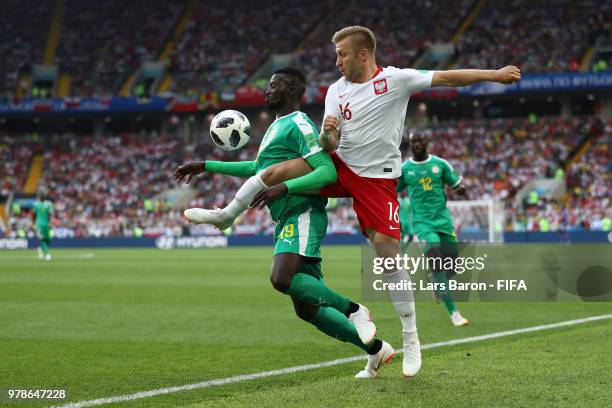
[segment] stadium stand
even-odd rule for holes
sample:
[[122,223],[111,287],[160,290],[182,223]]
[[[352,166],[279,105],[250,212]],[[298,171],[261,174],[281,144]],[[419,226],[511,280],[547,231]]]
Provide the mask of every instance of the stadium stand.
[[55,62],[63,72],[69,73],[72,77],[71,96],[109,96],[115,94],[125,77],[139,68],[142,62],[155,60],[166,38],[175,24],[185,2],[181,1],[164,0],[153,2],[138,0],[126,2],[121,0],[99,1],[90,1],[66,0],[58,53]]
[[582,157],[571,166],[567,180],[569,197],[566,208],[570,219],[566,222],[571,226],[580,225],[586,229],[610,229],[610,219],[612,219],[612,203],[610,197],[612,197],[612,164],[610,152],[610,148],[612,141],[612,123],[608,122],[603,131],[599,133]]
[[[451,65],[458,67],[492,68],[515,63],[525,72],[570,72],[578,70],[586,50],[610,45],[611,3],[588,0],[531,1],[471,0],[432,2],[428,0],[338,2],[262,1],[255,7],[243,0],[226,4],[205,0],[196,2],[191,17],[170,54],[171,92],[183,96],[212,91],[232,91],[247,82],[272,53],[293,53],[295,63],[307,73],[309,85],[326,87],[340,76],[334,64],[333,32],[344,25],[361,24],[372,28],[379,38],[377,55],[380,65],[412,66],[430,44],[447,43],[458,37]],[[610,174],[609,147],[611,127],[592,116],[563,116],[530,116],[526,118],[445,121],[420,128],[432,137],[432,152],[449,160],[462,173],[471,198],[491,198],[502,201],[509,215],[507,229],[537,230],[545,218],[552,229],[605,228],[610,217]],[[158,130],[158,134],[108,134],[102,138],[70,134],[55,136],[19,133],[0,133],[0,197],[22,192],[31,157],[44,152],[45,164],[41,186],[48,187],[56,203],[57,226],[76,236],[129,235],[138,227],[152,234],[185,231],[180,211],[154,199],[160,192],[176,186],[168,175],[178,163],[190,158],[210,158],[210,145],[191,145]],[[189,1],[87,1],[65,0],[55,61],[61,73],[71,75],[70,96],[116,96],[121,84],[145,62],[157,59]],[[42,58],[53,12],[53,2],[5,0],[0,18],[3,34],[0,45],[4,63],[0,64],[0,98],[4,101],[29,93],[27,81],[20,82]],[[540,196],[538,203],[520,209],[512,199],[531,178],[555,176],[564,169],[568,187],[567,201],[556,202]],[[207,207],[226,205],[240,184],[238,179],[206,175],[199,180],[197,197],[189,205]],[[354,233],[357,224],[348,199],[329,203],[330,231]],[[257,234],[270,230],[270,220],[264,212],[250,212],[242,217],[232,233]],[[585,69],[600,73],[610,70],[610,53],[600,52]],[[9,222],[13,233],[16,228],[30,229],[29,214],[14,215]],[[256,156],[256,141],[237,154],[245,160]],[[459,37],[458,28],[470,13],[476,16]],[[215,150],[212,158],[234,157]],[[193,232],[220,233],[199,226]],[[588,147],[573,161],[573,156],[587,143]]]
[[[193,17],[171,57],[171,69],[174,79],[172,90],[177,93],[234,89],[245,81],[271,53],[287,53],[295,49],[302,39],[305,32],[309,31],[327,11],[326,3],[305,3],[295,0],[276,2],[270,0],[261,2],[254,8],[249,6],[247,2],[224,4],[208,1],[199,2]],[[283,29],[269,29],[273,27]]]
[[[432,140],[430,151],[449,160],[462,175],[471,199],[493,198],[504,202],[508,216],[508,230],[538,230],[541,217],[547,217],[551,229],[602,229],[601,220],[610,215],[610,166],[608,146],[612,132],[612,121],[605,126],[596,117],[542,117],[527,119],[505,119],[447,122],[422,129]],[[176,186],[170,175],[177,164],[189,159],[250,160],[256,156],[256,142],[234,155],[211,148],[210,144],[190,145],[165,136],[155,135],[148,137],[128,134],[101,138],[84,137],[67,134],[25,144],[6,136],[2,138],[3,190],[18,189],[24,178],[13,178],[11,174],[25,174],[23,167],[33,151],[44,150],[46,167],[40,184],[49,190],[55,203],[57,230],[69,236],[97,236],[132,235],[136,227],[151,235],[185,233],[186,225],[181,216],[181,209],[171,209],[168,203],[154,198],[160,193]],[[521,212],[512,199],[514,194],[533,177],[554,177],[557,168],[562,168],[571,156],[587,139],[594,142],[568,172],[569,199],[566,206],[542,197],[538,204]],[[241,184],[241,179],[207,174],[194,184],[198,195],[189,205],[209,208],[227,205]],[[329,204],[330,231],[341,233],[357,233],[357,222],[349,199],[340,199]],[[270,232],[272,224],[267,212],[251,211],[240,218],[232,234],[257,234]],[[31,229],[31,220],[27,213],[9,219],[13,233],[19,228]],[[216,229],[208,227],[193,227],[191,233],[221,234]]]
[[487,2],[470,28],[464,33],[456,47],[457,59],[455,66],[465,68],[499,67],[511,64],[519,66],[523,72],[560,72],[577,71],[582,57],[587,49],[602,32],[606,23],[610,21],[612,6],[609,2],[601,2],[596,0],[576,1],[571,0],[551,1],[538,1],[522,0],[512,1],[492,0]]
[[12,193],[23,189],[27,174],[29,163],[34,151],[40,148],[35,141],[36,137],[32,135],[28,135],[16,137],[7,135],[0,134],[0,196],[7,196]]
[[2,64],[0,64],[0,98],[13,99],[16,90],[20,73],[29,72],[33,64],[42,62],[46,31],[51,15],[51,1],[37,2],[36,7],[32,7],[32,2],[17,0],[7,0],[2,2],[2,11],[0,15],[0,27],[2,27],[2,35],[0,39],[0,55],[2,55]]
[[[430,44],[450,43],[458,27],[474,7],[475,0],[434,2],[423,0],[354,2],[343,4],[329,2],[305,4],[297,0],[282,3],[266,1],[253,8],[246,2],[223,4],[207,0],[197,2],[193,15],[170,55],[171,83],[168,90],[181,96],[202,92],[233,90],[245,83],[272,53],[294,53],[294,63],[307,71],[310,85],[327,86],[339,77],[334,61],[334,51],[330,39],[334,31],[345,25],[362,24],[371,27],[379,38],[377,57],[380,65],[412,66]],[[608,32],[612,6],[605,2],[563,0],[559,2],[537,1],[538,8],[526,0],[510,2],[491,0],[479,11],[456,45],[453,65],[459,67],[498,67],[515,63],[525,72],[546,72],[577,71],[586,50]],[[61,73],[71,76],[70,96],[109,96],[115,94],[129,75],[137,71],[143,62],[156,61],[188,0],[149,2],[139,0],[128,2],[112,0],[102,2],[65,0],[55,62]],[[8,41],[0,41],[0,49],[5,59],[0,71],[2,97],[9,98],[15,94],[20,73],[29,73],[32,64],[41,63],[45,39],[52,15],[51,2],[6,0],[0,20]],[[608,69],[607,59],[593,63],[594,70]]]
[[[340,76],[334,62],[335,52],[331,39],[335,31],[344,26],[357,24],[367,26],[375,32],[379,39],[377,46],[377,62],[384,66],[388,65],[400,67],[407,67],[414,63],[417,57],[428,45],[438,42],[448,42],[459,24],[468,12],[474,0],[466,0],[451,2],[434,2],[423,0],[384,2],[383,8],[380,1],[369,0],[362,2],[353,2],[337,7],[307,40],[296,54],[295,64],[308,73],[308,82],[312,85],[326,86],[337,80]],[[453,24],[440,24],[441,21],[453,21]]]

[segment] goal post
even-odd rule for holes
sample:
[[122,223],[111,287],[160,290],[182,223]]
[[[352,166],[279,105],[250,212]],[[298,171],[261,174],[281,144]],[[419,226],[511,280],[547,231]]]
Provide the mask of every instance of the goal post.
[[503,204],[490,199],[476,200],[448,201],[447,205],[453,219],[453,223],[457,233],[459,241],[474,241],[503,242],[503,237],[504,215]]

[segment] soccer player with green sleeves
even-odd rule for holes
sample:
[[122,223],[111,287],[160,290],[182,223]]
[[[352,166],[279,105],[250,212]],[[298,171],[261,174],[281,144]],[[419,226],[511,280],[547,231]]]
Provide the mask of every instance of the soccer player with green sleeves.
[[[262,140],[256,160],[240,162],[223,162],[217,161],[189,162],[178,167],[174,173],[175,180],[179,182],[186,178],[187,183],[194,176],[205,171],[250,178],[241,186],[232,202],[226,208],[211,210],[192,208],[185,211],[185,217],[196,224],[210,223],[221,229],[231,226],[234,220],[249,205],[258,202],[263,206],[267,203],[272,219],[277,222],[274,234],[274,254],[270,279],[273,287],[280,292],[291,297],[296,315],[331,337],[352,343],[369,354],[367,368],[357,374],[356,378],[371,378],[376,376],[383,363],[389,362],[394,357],[394,350],[389,344],[375,337],[376,329],[365,306],[355,303],[326,286],[322,276],[320,246],[327,229],[326,198],[316,195],[304,195],[336,181],[336,171],[331,159],[319,144],[317,127],[305,114],[299,111],[299,101],[305,90],[305,78],[301,72],[293,68],[286,68],[275,71],[264,97],[268,108],[276,113],[276,119],[268,128]],[[311,173],[298,177],[288,174],[288,180],[268,189],[261,177],[261,172],[272,165],[299,157],[303,158],[313,169]],[[265,196],[259,202],[257,198],[260,191],[265,191]]]
[[[410,146],[413,156],[403,163],[401,176],[398,181],[397,189],[398,194],[407,189],[410,202],[410,213],[408,218],[405,213],[402,223],[402,230],[404,230],[403,222],[411,220],[413,232],[424,245],[423,251],[428,258],[456,257],[458,253],[457,240],[450,213],[446,206],[445,186],[449,186],[459,195],[465,196],[465,189],[461,183],[461,177],[446,160],[428,153],[428,139],[423,133],[410,133]],[[456,326],[463,326],[468,324],[468,320],[464,318],[458,310],[448,289],[448,278],[454,275],[454,271],[441,270],[433,270],[430,279],[437,283],[443,283],[447,290],[436,290],[436,297],[442,301],[450,316],[452,324]]]
[[40,240],[40,245],[38,248],[38,255],[40,259],[51,260],[51,256],[49,252],[49,245],[51,237],[51,230],[50,226],[51,222],[51,215],[53,211],[53,206],[51,202],[48,198],[46,192],[40,192],[36,200],[33,205],[33,214]]

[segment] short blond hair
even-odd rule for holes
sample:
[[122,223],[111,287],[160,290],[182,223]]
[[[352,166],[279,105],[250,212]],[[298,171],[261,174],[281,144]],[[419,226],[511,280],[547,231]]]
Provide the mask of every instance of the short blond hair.
[[368,50],[370,53],[374,53],[376,49],[376,39],[374,34],[369,28],[362,26],[354,25],[356,26],[351,26],[345,27],[338,31],[333,34],[332,41],[335,44],[337,44],[344,39],[352,35],[355,35],[355,44],[359,50],[364,48]]

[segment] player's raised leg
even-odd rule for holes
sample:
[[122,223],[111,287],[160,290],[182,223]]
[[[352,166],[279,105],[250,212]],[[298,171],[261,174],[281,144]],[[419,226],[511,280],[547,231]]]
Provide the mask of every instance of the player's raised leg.
[[[247,210],[255,195],[262,189],[268,186],[277,185],[287,180],[295,179],[311,172],[312,168],[303,158],[296,158],[270,166],[258,174],[249,178],[241,187],[237,192],[234,199],[224,208],[207,209],[199,208],[192,208],[185,210],[184,215],[188,220],[197,224],[207,223],[215,226],[223,230],[232,226],[236,218],[245,211]],[[207,161],[205,165],[207,171],[225,173],[227,163],[219,162]]]
[[200,208],[190,208],[184,211],[185,217],[190,221],[196,224],[200,224],[204,223],[211,224],[222,230],[224,230],[232,226],[236,218],[246,210],[255,195],[263,188],[268,186],[262,181],[261,174],[258,174],[249,178],[239,189],[230,204],[224,208],[216,208],[211,210]]

